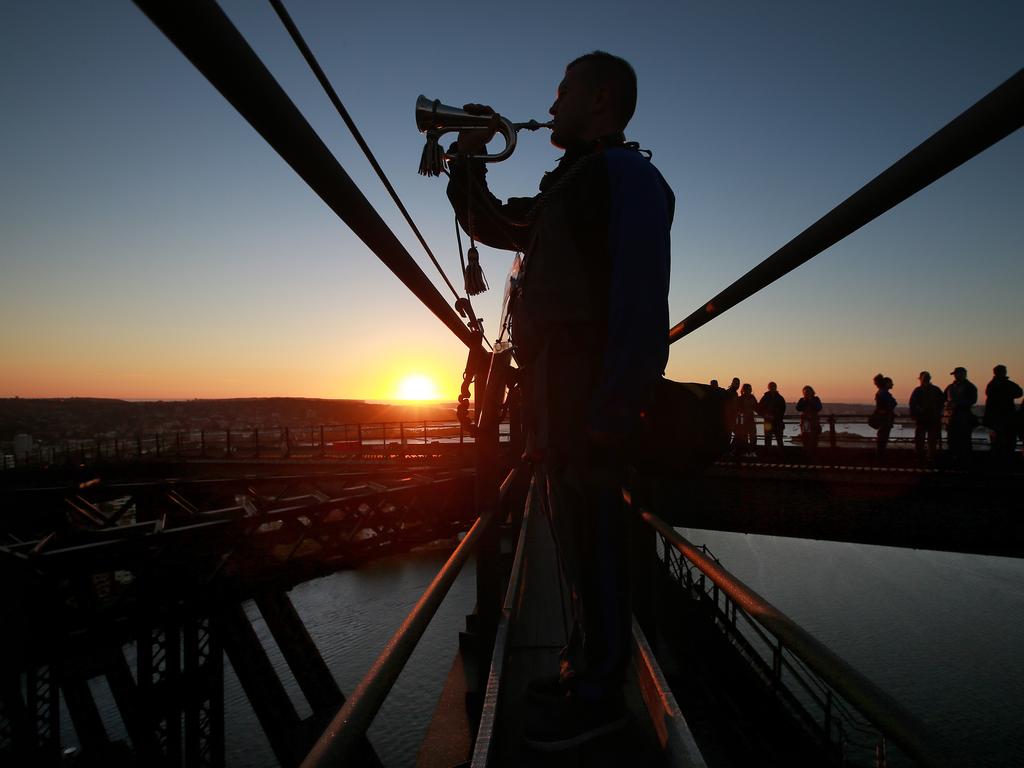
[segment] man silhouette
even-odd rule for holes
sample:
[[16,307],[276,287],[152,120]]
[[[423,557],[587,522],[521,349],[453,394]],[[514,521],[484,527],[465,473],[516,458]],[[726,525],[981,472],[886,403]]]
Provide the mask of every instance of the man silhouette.
[[967,369],[958,365],[951,373],[954,377],[954,381],[947,385],[945,392],[946,401],[945,412],[949,445],[954,464],[965,467],[969,461],[972,445],[972,432],[978,421],[972,411],[972,407],[977,401],[977,387],[967,379]]
[[[931,383],[931,375],[927,370],[919,373],[919,386],[914,389],[909,400],[910,415],[915,421],[915,445],[919,463],[934,463],[940,434],[945,395],[942,390]],[[924,448],[927,440],[927,454]]]
[[758,412],[764,420],[764,435],[766,447],[771,445],[773,437],[777,442],[778,448],[782,447],[784,424],[784,417],[787,407],[784,398],[777,390],[777,383],[773,381],[768,383],[768,389],[762,396],[758,404]]
[[1008,378],[1006,365],[996,365],[993,370],[993,378],[985,388],[986,399],[983,423],[993,431],[992,448],[993,458],[998,462],[1007,463],[1011,458],[1015,449],[1016,438],[1014,400],[1024,395],[1020,386]]
[[[573,610],[573,625],[558,679],[534,681],[530,693],[550,703],[543,717],[528,725],[526,741],[538,749],[557,750],[574,746],[624,725],[623,677],[631,656],[631,616],[627,552],[628,520],[620,492],[626,469],[626,446],[641,427],[641,417],[667,361],[669,234],[674,208],[674,195],[648,157],[626,142],[623,132],[635,109],[636,79],[630,64],[603,51],[576,58],[566,69],[550,111],[553,116],[552,143],[565,151],[556,169],[544,175],[538,195],[501,202],[487,190],[483,164],[464,157],[482,153],[488,133],[463,131],[455,149],[463,157],[451,164],[448,194],[460,222],[482,243],[524,254],[511,306],[511,336],[521,373],[528,455],[534,459],[536,488],[544,489]],[[488,115],[490,108],[471,104],[466,111]]]

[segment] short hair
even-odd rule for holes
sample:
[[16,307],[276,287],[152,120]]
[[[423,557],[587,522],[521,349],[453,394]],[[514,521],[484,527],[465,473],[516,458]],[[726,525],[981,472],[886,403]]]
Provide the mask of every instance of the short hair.
[[1007,373],[1007,369],[1005,365],[1000,364],[993,367],[993,373],[997,376],[1005,376]]
[[773,390],[777,388],[777,386],[776,382],[772,381],[770,381],[767,386],[771,390]]
[[610,85],[613,97],[613,114],[621,129],[625,128],[634,114],[637,98],[637,78],[634,69],[626,60],[601,50],[596,50],[572,60],[566,67],[566,71],[581,63],[589,63],[588,78],[592,85]]
[[919,375],[919,378],[923,378],[929,381],[931,380],[931,376],[930,372],[926,371],[921,371]]

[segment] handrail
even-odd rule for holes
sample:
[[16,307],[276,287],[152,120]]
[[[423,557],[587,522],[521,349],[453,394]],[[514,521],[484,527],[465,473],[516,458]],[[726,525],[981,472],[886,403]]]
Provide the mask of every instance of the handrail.
[[[493,518],[493,512],[479,518],[435,577],[400,626],[390,638],[375,661],[301,763],[301,768],[331,768],[346,764],[345,760],[365,734],[462,567]],[[518,472],[517,466],[509,472],[500,488],[501,498],[506,495]]]
[[[886,693],[779,610],[695,546],[659,517],[640,507],[635,508],[640,517],[660,534],[668,543],[693,564],[730,598],[782,642],[804,664],[855,707],[881,732],[922,766],[950,766],[946,757],[937,751],[924,724]],[[625,488],[622,495],[632,504],[631,494]]]
[[525,504],[512,566],[495,636],[480,721],[478,727],[470,768],[487,768],[495,743],[495,729],[497,722],[501,684],[503,679],[508,648],[508,641],[513,623],[515,622],[524,572],[525,554],[527,543],[527,529],[531,522],[531,510],[534,494],[538,492],[533,480]]
[[1015,74],[771,255],[669,330],[669,344],[674,343],[785,275],[1020,128],[1024,123],[1024,69]]

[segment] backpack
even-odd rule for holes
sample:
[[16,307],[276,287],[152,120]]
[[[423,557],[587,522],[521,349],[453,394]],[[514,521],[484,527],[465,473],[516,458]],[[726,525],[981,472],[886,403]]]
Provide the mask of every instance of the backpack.
[[662,474],[683,472],[709,465],[722,456],[729,448],[732,430],[729,418],[732,397],[727,390],[703,384],[676,382],[662,377],[657,383],[651,405],[643,415],[644,429],[635,457],[637,470],[647,474]]

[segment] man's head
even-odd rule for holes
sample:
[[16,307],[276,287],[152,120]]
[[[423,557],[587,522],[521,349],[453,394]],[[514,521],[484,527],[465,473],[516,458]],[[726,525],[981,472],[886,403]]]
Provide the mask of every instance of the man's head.
[[922,385],[927,384],[931,382],[931,377],[930,372],[926,371],[922,371],[919,375],[919,380]]
[[713,388],[718,388],[719,384],[717,379],[711,379],[709,385]]
[[777,386],[776,382],[772,381],[767,384],[769,390],[773,392],[777,391]]
[[555,101],[548,111],[554,117],[551,141],[556,147],[565,148],[577,141],[592,141],[600,137],[624,131],[635,110],[637,87],[636,75],[630,64],[623,59],[602,51],[594,51],[572,61],[566,68],[565,74],[558,88]]
[[993,374],[997,377],[1002,378],[1007,376],[1007,369],[1005,365],[999,364],[1001,365],[996,365],[993,369]]
[[967,375],[967,370],[963,367],[959,366],[955,367],[951,374],[956,381],[962,381],[966,379]]

